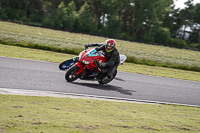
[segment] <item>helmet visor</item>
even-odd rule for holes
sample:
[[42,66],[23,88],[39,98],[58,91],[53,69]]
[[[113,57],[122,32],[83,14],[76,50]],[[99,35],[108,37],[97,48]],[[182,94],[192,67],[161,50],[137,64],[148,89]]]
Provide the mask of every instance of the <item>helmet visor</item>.
[[109,50],[113,49],[113,46],[109,45],[108,44],[106,48]]

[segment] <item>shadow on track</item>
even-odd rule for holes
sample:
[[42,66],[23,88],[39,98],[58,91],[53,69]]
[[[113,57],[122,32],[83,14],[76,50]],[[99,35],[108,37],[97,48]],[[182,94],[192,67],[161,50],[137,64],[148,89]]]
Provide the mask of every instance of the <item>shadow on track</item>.
[[112,85],[105,84],[107,85],[98,84],[84,83],[72,82],[72,84],[74,84],[88,87],[101,90],[109,91],[113,91],[118,92],[122,94],[128,95],[132,95],[132,92],[136,92],[137,91],[129,90],[125,90],[121,87],[116,86]]
[[120,78],[115,77],[114,81],[115,80],[121,81],[125,82],[126,81]]

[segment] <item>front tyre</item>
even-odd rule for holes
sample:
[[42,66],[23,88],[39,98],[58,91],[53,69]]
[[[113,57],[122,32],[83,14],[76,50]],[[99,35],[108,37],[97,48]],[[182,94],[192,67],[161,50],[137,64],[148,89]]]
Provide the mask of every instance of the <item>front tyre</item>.
[[117,70],[116,70],[111,77],[111,78],[104,77],[104,78],[98,80],[99,84],[106,84],[110,82],[114,79],[117,74]]
[[73,65],[73,66],[69,68],[65,75],[65,80],[66,78],[67,82],[72,82],[78,79],[80,76],[76,74],[79,68],[77,65]]

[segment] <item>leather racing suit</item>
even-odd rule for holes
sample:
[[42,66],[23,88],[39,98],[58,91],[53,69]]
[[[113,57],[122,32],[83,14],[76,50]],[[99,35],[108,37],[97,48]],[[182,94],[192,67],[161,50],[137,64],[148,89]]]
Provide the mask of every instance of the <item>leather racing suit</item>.
[[108,70],[107,74],[106,74],[108,78],[112,78],[111,77],[117,69],[118,65],[119,67],[120,61],[119,53],[116,47],[110,52],[107,52],[105,46],[105,44],[94,43],[92,44],[85,44],[85,46],[86,48],[96,46],[98,47],[95,47],[95,50],[98,51],[102,51],[104,54],[106,58],[106,62],[104,63],[99,63],[99,66],[102,68],[107,68]]

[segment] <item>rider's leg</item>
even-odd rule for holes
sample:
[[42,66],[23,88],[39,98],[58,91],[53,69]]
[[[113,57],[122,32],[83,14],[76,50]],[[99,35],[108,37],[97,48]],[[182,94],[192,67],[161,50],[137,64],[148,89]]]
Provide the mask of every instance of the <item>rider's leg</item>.
[[108,72],[107,75],[108,78],[111,78],[115,71],[116,71],[119,64],[115,64],[115,65],[110,67]]

